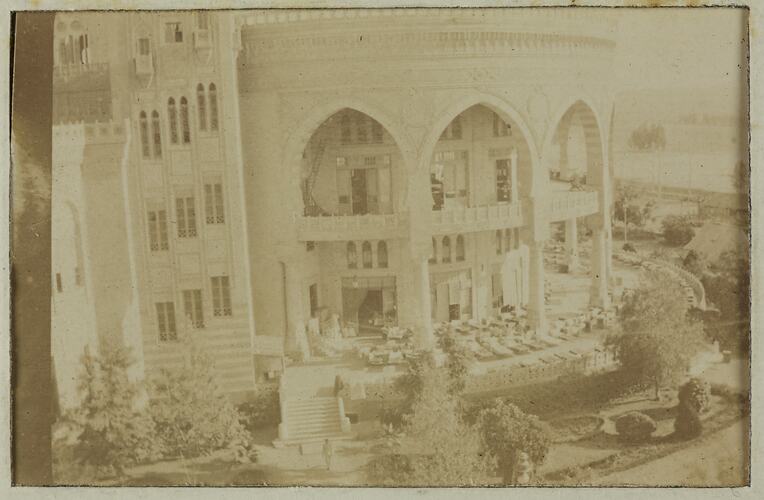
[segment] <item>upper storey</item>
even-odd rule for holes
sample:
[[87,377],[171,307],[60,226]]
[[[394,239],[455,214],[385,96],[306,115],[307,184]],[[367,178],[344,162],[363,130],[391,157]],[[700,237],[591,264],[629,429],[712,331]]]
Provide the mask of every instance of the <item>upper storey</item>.
[[[603,61],[608,61],[613,53],[615,24],[606,9],[363,9],[359,10],[264,12],[247,16],[242,27],[243,62],[248,70],[243,87],[244,91],[286,87],[311,88],[340,85],[383,85],[411,81],[413,77],[423,84],[443,84],[443,77],[450,67],[458,66],[469,81],[498,82],[532,80],[542,77],[553,77],[575,67],[579,77],[594,79]],[[512,58],[513,65],[495,66],[496,59]],[[492,66],[492,72],[480,72],[485,65]],[[541,58],[528,56],[548,56],[549,65]],[[370,64],[381,71],[367,71]],[[334,68],[335,63],[341,63],[343,67]],[[298,69],[293,62],[301,62]]]

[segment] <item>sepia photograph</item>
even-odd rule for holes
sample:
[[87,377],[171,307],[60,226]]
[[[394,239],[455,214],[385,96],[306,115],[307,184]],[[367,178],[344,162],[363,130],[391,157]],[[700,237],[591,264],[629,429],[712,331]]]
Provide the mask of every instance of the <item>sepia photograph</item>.
[[[369,8],[16,12],[14,19],[11,143],[11,331],[13,352],[17,484],[73,486],[588,487],[743,487],[751,484],[751,220],[748,8],[533,8]],[[46,462],[22,441],[32,436],[50,453]],[[33,480],[33,469],[50,469],[45,480]],[[42,431],[22,430],[41,421]]]

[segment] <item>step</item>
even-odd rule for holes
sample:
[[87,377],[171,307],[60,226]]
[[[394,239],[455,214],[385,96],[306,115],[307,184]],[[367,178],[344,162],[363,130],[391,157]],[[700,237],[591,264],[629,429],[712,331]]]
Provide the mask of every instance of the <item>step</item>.
[[326,422],[308,423],[304,423],[300,424],[287,422],[287,429],[291,432],[312,432],[327,428],[341,428],[340,420]]
[[305,409],[296,411],[287,409],[286,413],[288,416],[291,415],[310,417],[315,418],[319,418],[327,415],[338,414],[339,412],[337,407],[329,409]]
[[290,446],[298,446],[304,444],[308,444],[319,443],[329,439],[332,441],[341,441],[354,439],[355,435],[351,433],[334,432],[336,433],[329,433],[315,436],[308,438],[290,438],[286,440],[281,440],[277,439],[272,442],[275,448],[282,448]]
[[289,408],[301,408],[308,407],[312,408],[317,407],[331,407],[329,406],[337,407],[337,400],[334,398],[330,398],[326,400],[312,400],[308,399],[302,400],[286,400],[285,405]]

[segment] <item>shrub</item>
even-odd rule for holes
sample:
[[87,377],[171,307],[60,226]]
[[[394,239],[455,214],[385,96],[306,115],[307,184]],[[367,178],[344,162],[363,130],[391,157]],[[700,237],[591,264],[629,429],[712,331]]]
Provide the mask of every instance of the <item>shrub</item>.
[[249,432],[253,432],[261,428],[277,425],[280,421],[280,403],[278,389],[277,385],[264,385],[259,388],[251,401],[246,402],[239,406],[239,411],[243,418],[242,422]]
[[184,351],[184,360],[182,364],[172,368],[163,369],[152,385],[152,395],[151,414],[167,456],[187,458],[205,455],[220,449],[228,449],[239,453],[247,448],[250,441],[249,436],[242,423],[243,418],[237,409],[220,389],[211,359],[188,339],[185,344],[178,347]]
[[696,412],[702,413],[708,410],[710,405],[710,399],[711,393],[710,384],[698,378],[693,378],[680,387],[678,394],[680,404],[686,404],[692,406]]
[[686,439],[690,439],[699,436],[702,432],[702,422],[698,412],[692,404],[687,402],[680,402],[674,424],[674,432],[676,436]]
[[691,222],[687,217],[673,216],[667,216],[662,223],[662,227],[663,235],[667,243],[673,246],[682,246],[690,242],[695,235],[695,232],[691,224]]
[[367,463],[367,476],[372,486],[401,486],[401,479],[410,477],[413,473],[413,469],[410,456],[404,454],[394,453],[374,457]]
[[639,412],[633,411],[619,417],[615,422],[616,430],[619,436],[623,441],[635,443],[647,441],[650,437],[657,427],[655,421],[647,415]]
[[79,390],[82,397],[82,403],[63,417],[64,423],[71,426],[73,434],[77,436],[72,449],[73,460],[84,467],[93,469],[97,475],[121,474],[124,468],[160,457],[161,448],[156,439],[154,424],[141,406],[142,387],[130,380],[127,373],[133,361],[129,350],[115,345],[103,345],[98,356],[93,356],[87,350],[82,359],[83,371],[79,380]]
[[622,249],[627,252],[636,253],[636,249],[633,244],[627,242],[623,245]]

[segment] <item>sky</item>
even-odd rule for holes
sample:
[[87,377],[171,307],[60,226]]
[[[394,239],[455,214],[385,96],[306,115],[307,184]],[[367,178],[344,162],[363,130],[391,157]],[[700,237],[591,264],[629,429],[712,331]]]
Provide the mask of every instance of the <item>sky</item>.
[[739,89],[744,73],[739,69],[745,60],[745,10],[728,8],[663,8],[659,9],[619,9],[617,67],[620,74],[618,86],[624,90],[644,88],[701,86],[727,87],[732,91]]

